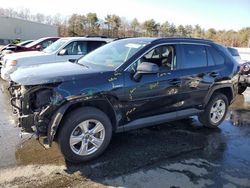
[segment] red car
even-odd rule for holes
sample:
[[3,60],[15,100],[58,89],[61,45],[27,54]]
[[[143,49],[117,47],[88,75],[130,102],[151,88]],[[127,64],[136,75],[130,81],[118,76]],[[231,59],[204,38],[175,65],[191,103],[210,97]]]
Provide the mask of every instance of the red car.
[[9,48],[5,50],[5,54],[8,53],[24,52],[27,51],[38,51],[42,50],[47,47],[54,42],[60,38],[58,37],[44,37],[46,38],[41,38],[30,43],[24,46],[18,45],[7,47]]
[[34,42],[34,40],[25,40],[27,41],[23,41],[17,44],[9,44],[5,46],[3,46],[0,50],[0,54],[3,50],[7,50],[14,47],[15,46],[25,46],[32,42]]

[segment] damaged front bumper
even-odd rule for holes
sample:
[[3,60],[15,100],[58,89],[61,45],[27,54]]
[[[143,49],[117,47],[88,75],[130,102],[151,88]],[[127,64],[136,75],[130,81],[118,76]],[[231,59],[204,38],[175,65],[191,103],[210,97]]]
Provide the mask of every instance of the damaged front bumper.
[[[38,108],[34,109],[34,105],[33,103],[32,105],[32,100],[37,100],[38,96],[34,96],[34,92],[35,93],[39,90],[48,90],[48,88],[47,87],[35,89],[34,88],[26,89],[22,86],[16,85],[12,83],[10,84],[9,90],[11,97],[11,104],[13,108],[13,112],[17,115],[18,122],[18,126],[22,128],[22,132],[35,133],[36,136],[41,137],[45,137],[45,144],[51,145],[53,138],[51,138],[50,130],[51,122],[53,122],[53,115],[61,103],[61,102],[57,104],[58,101],[53,100],[53,96],[48,96],[48,98],[52,101],[49,103],[44,103],[45,105],[41,102],[45,102],[44,101],[38,102],[40,104],[34,104]],[[47,139],[51,141],[48,143]],[[44,99],[43,97],[40,99]],[[41,106],[37,105],[41,104]],[[58,96],[57,99],[58,100]]]

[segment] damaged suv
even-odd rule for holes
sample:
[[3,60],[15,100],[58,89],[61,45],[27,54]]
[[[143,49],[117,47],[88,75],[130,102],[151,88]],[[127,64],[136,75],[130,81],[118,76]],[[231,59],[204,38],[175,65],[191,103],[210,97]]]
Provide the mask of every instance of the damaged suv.
[[208,40],[187,38],[129,38],[115,41],[97,49],[73,63],[69,62],[39,65],[18,70],[11,75],[12,82],[10,88],[12,96],[11,103],[14,107],[19,118],[19,123],[24,131],[34,132],[40,137],[44,137],[44,144],[49,147],[55,139],[58,142],[61,150],[67,160],[74,162],[78,162],[90,160],[100,155],[107,148],[113,133],[126,131],[141,128],[191,116],[198,115],[200,122],[207,127],[217,127],[225,118],[228,107],[234,99],[238,89],[239,65],[224,47]]

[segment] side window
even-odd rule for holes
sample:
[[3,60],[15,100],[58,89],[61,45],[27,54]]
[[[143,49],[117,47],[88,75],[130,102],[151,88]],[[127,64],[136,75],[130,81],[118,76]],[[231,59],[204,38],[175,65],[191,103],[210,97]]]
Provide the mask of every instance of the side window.
[[209,47],[208,50],[210,53],[212,57],[214,62],[215,62],[216,65],[219,65],[224,64],[225,60],[223,56],[215,49],[213,47]]
[[89,41],[88,44],[88,51],[87,49],[88,53],[100,47],[101,47],[101,46],[106,44],[106,42],[100,41]]
[[66,51],[65,55],[86,55],[87,53],[87,42],[83,41],[76,41],[72,42],[65,47],[63,48],[67,50]]
[[207,62],[206,53],[205,47],[200,45],[182,45],[183,52],[182,63],[182,67],[180,68],[186,69],[184,68],[189,68],[206,67],[207,66]]
[[212,66],[216,65],[213,57],[212,56],[212,55],[209,49],[211,47],[206,47],[207,55],[208,66]]
[[46,40],[48,41],[44,41],[42,44],[42,48],[45,49],[46,48],[54,42],[51,40]]
[[163,45],[165,46],[160,46],[155,48],[149,52],[147,53],[133,64],[130,66],[129,71],[131,72],[135,72],[138,65],[143,62],[148,62],[156,64],[159,66],[160,72],[163,72],[175,69],[176,65],[176,51],[174,46],[172,45]]

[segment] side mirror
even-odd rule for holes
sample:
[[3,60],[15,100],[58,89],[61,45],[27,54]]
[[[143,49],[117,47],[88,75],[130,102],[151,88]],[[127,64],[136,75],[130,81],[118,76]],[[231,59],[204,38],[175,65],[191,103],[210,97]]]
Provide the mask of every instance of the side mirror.
[[159,66],[157,64],[148,62],[142,62],[142,63],[138,65],[137,70],[137,71],[134,76],[134,79],[137,80],[142,76],[140,75],[147,74],[155,74],[159,72]]
[[67,54],[67,50],[66,49],[62,49],[58,54],[58,55],[62,56]]

